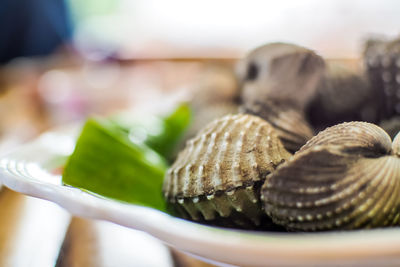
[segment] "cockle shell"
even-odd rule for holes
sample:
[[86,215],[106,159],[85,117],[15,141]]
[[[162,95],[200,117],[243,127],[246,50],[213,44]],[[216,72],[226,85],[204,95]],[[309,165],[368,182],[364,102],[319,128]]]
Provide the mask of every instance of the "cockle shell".
[[315,97],[308,106],[306,112],[308,120],[314,129],[321,130],[329,126],[344,122],[353,121],[363,121],[375,123],[379,122],[379,101],[375,101],[379,97],[369,84],[365,75],[360,72],[342,64],[331,62],[327,66],[326,71],[323,78],[318,86]]
[[180,215],[198,221],[208,221],[212,223],[227,222],[231,221],[238,226],[260,225],[263,215],[259,198],[259,190],[267,175],[291,155],[285,150],[272,126],[260,118],[250,115],[238,115],[229,115],[211,122],[194,138],[188,141],[186,147],[178,156],[176,161],[168,171],[165,178],[163,189],[164,195],[168,202],[174,206]]
[[364,54],[364,59],[369,79],[373,89],[377,92],[378,96],[374,100],[380,104],[380,119],[389,119],[400,114],[400,39],[390,41],[376,40],[370,40],[367,42]]
[[255,102],[261,102],[272,99],[279,102],[291,103],[292,107],[298,109],[303,110],[314,96],[317,87],[324,72],[325,66],[324,60],[313,51],[303,47],[292,44],[282,43],[272,43],[259,47],[250,52],[243,60],[238,63],[237,70],[238,75],[241,86],[241,98],[245,106],[250,106]]
[[208,124],[214,120],[222,117],[229,114],[237,114],[239,110],[238,105],[232,102],[221,102],[219,103],[215,103],[211,105],[203,107],[202,109],[194,110],[193,113],[193,122],[187,132],[187,138],[193,138],[200,131],[205,127],[203,126]]
[[284,145],[289,151],[294,152],[298,150],[307,140],[313,136],[313,131],[304,117],[306,108],[310,102],[315,97],[316,91],[325,70],[325,64],[323,59],[313,51],[293,44],[281,43],[271,43],[255,49],[248,54],[243,60],[239,62],[237,69],[239,80],[241,84],[241,98],[242,104],[241,109],[243,112],[259,116],[267,121],[275,127]]
[[237,114],[239,109],[237,104],[232,102],[223,102],[211,104],[207,106],[203,106],[192,112],[192,122],[188,129],[177,146],[173,158],[176,158],[177,154],[181,150],[185,147],[187,141],[197,135],[204,127],[206,125],[214,120],[222,117],[229,114]]
[[285,148],[289,151],[293,153],[297,151],[302,146],[311,138],[313,137],[313,131],[308,123],[305,119],[304,113],[300,110],[294,109],[291,105],[284,102],[277,102],[270,100],[266,100],[262,102],[256,102],[250,106],[242,106],[241,111],[245,113],[257,115],[271,124],[275,129]]
[[268,176],[262,188],[261,197],[264,202],[264,209],[274,222],[283,226],[289,230],[302,231],[312,231],[338,229],[356,229],[400,225],[400,165],[399,150],[400,136],[396,137],[393,143],[387,133],[376,125],[364,122],[351,122],[337,125],[329,128],[315,136],[289,160],[283,164],[273,173]]

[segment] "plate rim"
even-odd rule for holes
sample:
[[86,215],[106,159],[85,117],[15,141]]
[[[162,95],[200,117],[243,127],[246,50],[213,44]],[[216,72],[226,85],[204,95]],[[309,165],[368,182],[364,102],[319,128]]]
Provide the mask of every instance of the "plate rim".
[[[43,143],[49,135],[60,136],[67,138],[74,138],[71,133],[65,134],[59,130],[45,133],[34,140],[5,155],[0,156],[0,183],[13,190],[27,195],[53,202],[75,215],[92,219],[106,220],[123,226],[146,232],[169,245],[192,254],[219,262],[224,262],[229,264],[250,265],[255,266],[262,260],[266,260],[270,263],[281,264],[316,261],[324,262],[335,260],[370,260],[378,257],[388,257],[400,260],[400,228],[394,228],[352,231],[313,233],[293,233],[261,232],[225,229],[200,224],[175,217],[154,209],[96,196],[76,188],[47,183],[23,176],[21,171],[29,163],[38,164],[43,170],[48,171],[37,161],[24,160],[23,154],[36,152],[44,148]],[[41,155],[41,157],[56,157],[58,152],[49,150],[47,155]],[[349,245],[355,249],[349,249]],[[18,171],[19,167],[23,168]]]

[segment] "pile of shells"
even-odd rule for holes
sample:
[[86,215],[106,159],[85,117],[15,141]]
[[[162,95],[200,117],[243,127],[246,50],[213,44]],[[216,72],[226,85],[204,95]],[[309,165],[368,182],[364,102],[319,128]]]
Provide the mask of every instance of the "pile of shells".
[[[253,50],[238,65],[237,72],[240,90],[240,109],[239,114],[220,117],[207,124],[211,117],[198,124],[201,129],[196,136],[188,141],[165,177],[163,192],[167,201],[179,216],[192,220],[214,225],[252,229],[303,231],[349,230],[400,225],[400,121],[397,110],[400,102],[393,98],[400,82],[397,76],[400,71],[400,41],[385,42],[369,41],[365,54],[367,69],[366,73],[357,72],[341,66],[326,64],[323,59],[311,50],[296,45],[280,43],[269,44]],[[222,116],[227,109],[220,113],[210,112],[217,116]],[[387,131],[374,124],[369,122],[381,124]],[[218,104],[211,103],[209,111]]]

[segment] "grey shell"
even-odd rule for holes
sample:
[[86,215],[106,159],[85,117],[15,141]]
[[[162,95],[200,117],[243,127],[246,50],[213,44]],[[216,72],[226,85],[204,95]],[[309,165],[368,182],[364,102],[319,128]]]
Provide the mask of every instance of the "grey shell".
[[350,122],[331,127],[320,133],[312,139],[288,161],[280,166],[275,172],[268,176],[262,189],[262,196],[265,210],[275,223],[282,225],[289,230],[300,231],[315,231],[337,229],[350,229],[369,228],[399,225],[400,209],[400,160],[398,156],[400,138],[396,138],[392,145],[390,138],[382,129],[375,125],[363,122]]

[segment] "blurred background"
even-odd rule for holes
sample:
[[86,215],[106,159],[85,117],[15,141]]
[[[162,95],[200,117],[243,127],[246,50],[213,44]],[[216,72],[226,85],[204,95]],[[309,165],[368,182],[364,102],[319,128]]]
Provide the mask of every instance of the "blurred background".
[[[137,110],[149,109],[149,102],[179,93],[206,88],[237,88],[234,72],[235,63],[250,50],[265,43],[278,41],[291,42],[313,49],[325,58],[342,62],[357,69],[365,40],[373,35],[389,39],[399,36],[400,4],[397,0],[335,0],[269,1],[241,0],[237,1],[219,0],[188,1],[178,0],[160,1],[150,0],[1,0],[0,7],[0,155],[4,154],[48,129],[82,120],[91,114],[108,114],[128,109]],[[161,266],[160,261],[166,266],[207,266],[178,253],[166,254],[165,247],[154,240],[147,240],[149,247],[143,246],[142,261],[138,255],[127,253],[122,247],[145,242],[147,236],[119,227],[114,227],[81,219],[72,218],[61,209],[46,202],[25,197],[3,188],[0,192],[0,266],[29,266],[20,257],[30,259],[30,266],[115,266],[111,258],[120,260],[119,266]],[[46,226],[50,230],[39,235],[29,235],[28,222],[35,217],[38,226],[59,213],[58,219]],[[38,256],[29,258],[34,252],[27,244],[36,244],[42,239],[59,249],[42,250]],[[110,242],[121,245],[121,249],[111,249]],[[39,209],[42,217],[33,215]],[[151,255],[159,255],[159,263]]]

